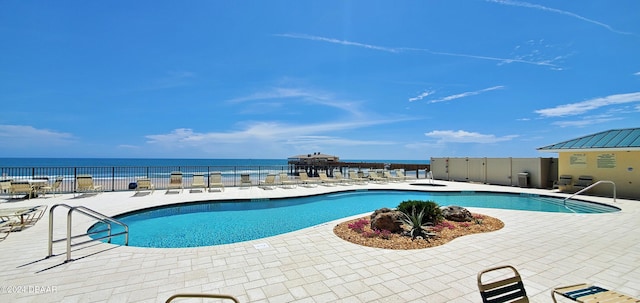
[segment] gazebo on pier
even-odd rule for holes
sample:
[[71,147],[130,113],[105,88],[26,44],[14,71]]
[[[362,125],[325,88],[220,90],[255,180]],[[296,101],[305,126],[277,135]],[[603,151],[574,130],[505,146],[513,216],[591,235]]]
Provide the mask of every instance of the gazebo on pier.
[[299,155],[290,157],[288,157],[288,163],[291,169],[291,173],[296,174],[298,171],[303,170],[310,176],[317,176],[318,170],[322,170],[327,171],[330,175],[334,167],[339,166],[340,161],[338,156],[328,155],[317,152],[312,154]]

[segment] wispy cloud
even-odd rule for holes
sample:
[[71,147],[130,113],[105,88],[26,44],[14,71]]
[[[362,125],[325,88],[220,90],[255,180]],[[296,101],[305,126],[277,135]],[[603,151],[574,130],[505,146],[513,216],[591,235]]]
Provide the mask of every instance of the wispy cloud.
[[400,47],[386,47],[338,39],[304,34],[277,34],[274,36],[289,38],[311,40],[343,45],[348,46],[353,46],[392,53],[411,52],[423,52],[433,55],[448,56],[461,57],[484,60],[495,61],[502,63],[519,63],[550,67],[557,69],[561,69],[558,65],[553,64],[553,60],[530,61],[519,58],[503,58],[471,54],[456,53],[450,52],[434,51],[422,48]]
[[296,99],[311,103],[319,104],[340,109],[350,113],[356,116],[362,115],[358,102],[349,101],[345,101],[333,96],[333,94],[327,92],[309,89],[300,88],[278,87],[274,87],[265,90],[253,93],[249,95],[227,100],[231,103],[238,103],[268,100],[284,100],[289,99],[294,100]]
[[511,135],[499,137],[491,134],[483,134],[475,132],[470,132],[462,130],[455,131],[451,130],[435,130],[424,134],[428,137],[437,139],[438,143],[445,143],[449,142],[454,143],[494,143],[506,141],[509,141],[517,137],[517,135]]
[[[427,101],[427,103],[435,103],[449,101],[466,97],[473,96],[481,94],[485,92],[496,90],[505,88],[503,87],[505,86],[495,86],[491,87],[479,90],[467,92],[462,93],[448,96],[442,98],[430,100]],[[416,101],[414,100],[409,100],[412,101]]]
[[74,138],[73,134],[45,129],[41,129],[26,125],[0,125],[0,139],[4,142],[11,142],[12,145],[29,146],[41,146],[65,144],[73,140]]
[[425,49],[412,49],[410,50],[427,52],[434,55],[452,56],[469,58],[493,61],[497,61],[501,64],[516,63],[521,63],[525,64],[552,67],[556,69],[561,68],[557,65],[552,63],[552,60],[543,60],[535,61],[525,60],[517,57],[515,58],[504,58],[485,56],[466,54],[455,53],[447,52],[442,52],[432,51]]
[[396,143],[391,141],[371,140],[360,140],[348,139],[330,136],[299,136],[292,138],[288,139],[286,143],[290,145],[305,146],[315,145],[319,146],[323,145],[346,146],[353,146],[376,145],[390,145]]
[[314,136],[326,136],[325,133],[333,133],[346,130],[362,128],[385,124],[407,121],[407,119],[378,119],[357,120],[345,122],[332,122],[316,124],[302,124],[294,125],[268,121],[249,123],[244,128],[237,130],[232,130],[225,132],[210,132],[200,133],[188,128],[184,128],[176,129],[166,134],[149,135],[145,137],[148,139],[147,143],[154,144],[168,145],[183,144],[195,146],[220,144],[237,143],[274,142],[286,143],[295,138],[302,138]]
[[636,102],[640,102],[640,92],[634,92],[636,93],[619,94],[598,98],[596,98],[580,102],[561,105],[555,107],[537,110],[534,112],[544,117],[557,117],[570,116],[582,114],[592,110],[611,105],[623,104]]
[[329,38],[323,37],[304,34],[276,34],[275,36],[290,38],[318,41],[331,43],[344,45],[349,46],[353,46],[382,51],[394,53],[400,52],[403,49],[396,48],[386,47],[369,44],[367,44],[345,40],[341,40],[333,38]]
[[415,97],[409,98],[409,102],[417,101],[421,100],[426,97],[436,92],[432,90],[428,90],[430,91],[425,91],[417,96]]
[[582,119],[578,120],[568,121],[561,121],[553,122],[552,125],[563,127],[582,127],[605,123],[623,119],[618,117],[602,116],[598,117],[586,117]]
[[637,72],[632,75],[639,76],[640,76],[640,72]]
[[601,22],[584,17],[575,13],[554,8],[548,7],[542,5],[525,2],[518,1],[502,0],[486,0],[486,1],[500,4],[505,5],[536,9],[560,14],[568,16],[590,23],[597,25],[617,34],[634,35],[634,33],[621,31],[615,29],[609,25]]

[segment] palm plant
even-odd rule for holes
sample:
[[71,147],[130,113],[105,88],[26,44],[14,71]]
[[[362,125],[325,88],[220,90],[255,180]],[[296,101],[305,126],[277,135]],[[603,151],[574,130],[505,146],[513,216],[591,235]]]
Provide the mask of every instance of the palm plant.
[[425,231],[422,225],[424,214],[424,210],[421,210],[417,215],[414,207],[410,215],[404,212],[401,212],[402,216],[401,219],[402,223],[406,224],[411,228],[410,233],[411,238],[414,239],[418,237],[422,237],[424,239],[428,241],[429,234]]

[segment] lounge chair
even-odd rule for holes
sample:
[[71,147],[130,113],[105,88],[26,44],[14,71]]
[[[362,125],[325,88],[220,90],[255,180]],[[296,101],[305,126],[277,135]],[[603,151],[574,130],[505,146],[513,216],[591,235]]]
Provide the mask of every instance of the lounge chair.
[[294,188],[297,186],[297,182],[294,180],[289,179],[287,173],[280,173],[279,176],[279,185],[283,188]]
[[2,240],[6,239],[13,230],[12,226],[10,221],[5,221],[2,219],[0,219],[0,240]]
[[307,175],[307,173],[303,171],[304,172],[299,172],[299,174],[300,182],[301,186],[310,187],[314,187],[318,185],[321,181],[319,179],[311,178]]
[[273,189],[277,188],[276,179],[276,175],[274,174],[268,174],[265,178],[265,180],[260,181],[259,187],[263,189]]
[[204,175],[202,174],[194,174],[192,178],[192,182],[190,186],[190,192],[193,192],[194,189],[202,189],[202,191],[206,191],[207,189],[207,185],[205,182]]
[[579,191],[593,184],[593,177],[591,176],[579,176],[579,177],[575,184],[573,184],[573,187],[578,191]]
[[370,180],[376,183],[387,183],[388,181],[387,179],[382,177],[378,176],[377,172],[373,170],[369,170],[369,177],[368,175],[369,180]]
[[401,178],[397,176],[393,176],[390,171],[386,170],[384,171],[383,172],[383,177],[392,182],[397,182],[401,181],[402,178]]
[[96,193],[101,191],[102,190],[102,186],[94,184],[93,179],[91,175],[78,175],[76,179],[77,183],[77,187],[76,191],[79,193],[84,193],[91,192]]
[[41,219],[43,215],[47,208],[47,205],[37,205],[39,206],[7,208],[0,209],[0,221],[7,223],[3,224],[6,228],[10,228],[10,231],[20,230],[25,227],[35,225],[35,223]]
[[583,283],[575,285],[554,288],[551,292],[552,299],[554,303],[557,303],[556,294],[558,294],[568,299],[578,302],[627,302],[629,303],[640,302],[640,299],[635,298],[613,291],[601,287]]
[[18,194],[25,194],[27,198],[28,199],[29,199],[35,194],[33,186],[28,182],[26,181],[13,181],[12,183],[11,181],[10,192],[10,196],[12,197]]
[[359,177],[357,172],[353,171],[350,171],[349,174],[349,179],[353,182],[357,184],[366,184],[368,181],[368,179],[363,177]]
[[168,187],[166,193],[168,193],[173,189],[179,189],[181,193],[184,190],[182,176],[182,172],[179,171],[175,171],[171,173]]
[[334,177],[338,184],[343,185],[349,185],[351,184],[351,180],[344,178],[341,172],[337,171],[334,172]]
[[54,198],[56,193],[59,189],[63,181],[63,177],[56,177],[56,178],[53,184],[43,186],[38,189],[42,194],[44,196],[48,193],[52,193]]
[[[523,303],[529,302],[521,277],[516,269],[511,266],[507,265],[490,268],[479,272],[477,276],[477,283],[483,303],[498,303],[502,302]],[[483,283],[483,276],[488,275]]]
[[246,186],[250,187],[253,185],[249,174],[241,174],[240,185],[240,187],[244,187]]
[[396,176],[402,181],[410,180],[408,179],[410,178],[406,176],[403,170],[399,169],[396,169],[395,172],[396,172]]
[[155,188],[154,184],[152,184],[151,179],[147,178],[142,178],[137,180],[136,193],[137,193],[144,190],[148,190],[152,193],[154,192]]
[[221,190],[219,191],[224,191],[224,185],[222,181],[222,179],[221,172],[211,172],[209,178],[209,190],[210,192],[213,188],[217,188]]
[[326,173],[327,172],[322,171],[318,173],[321,184],[327,186],[335,186],[339,181],[335,179],[331,178],[328,177]]
[[11,180],[4,180],[0,181],[0,194],[1,194],[5,193],[10,194],[11,184]]

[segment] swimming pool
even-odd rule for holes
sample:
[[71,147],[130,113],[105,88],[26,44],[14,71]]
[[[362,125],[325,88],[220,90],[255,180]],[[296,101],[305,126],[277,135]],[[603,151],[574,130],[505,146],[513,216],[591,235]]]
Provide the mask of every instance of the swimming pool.
[[[123,214],[115,217],[129,226],[129,246],[164,248],[194,247],[226,244],[258,239],[285,233],[317,225],[338,219],[373,211],[382,207],[395,208],[401,202],[407,200],[433,200],[441,206],[456,205],[466,207],[479,207],[548,212],[579,213],[598,213],[620,211],[617,208],[601,204],[569,200],[565,206],[562,199],[528,194],[512,194],[477,192],[440,192],[377,190],[342,192],[306,197],[279,199],[260,199],[236,201],[195,202],[170,205]],[[89,232],[105,229],[101,222],[90,228]],[[123,244],[123,236],[111,240],[115,244]],[[104,234],[94,234],[95,239]],[[114,226],[114,233],[120,231]]]

